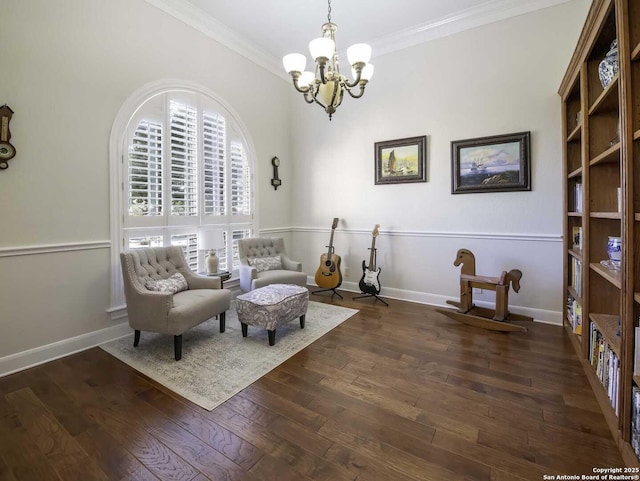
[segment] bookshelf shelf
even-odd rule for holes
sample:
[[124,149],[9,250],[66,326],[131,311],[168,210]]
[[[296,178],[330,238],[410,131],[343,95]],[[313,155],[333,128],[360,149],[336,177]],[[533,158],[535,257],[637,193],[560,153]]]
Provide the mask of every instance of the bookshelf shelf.
[[617,74],[608,86],[602,92],[589,109],[589,115],[591,116],[600,113],[616,110],[618,107],[618,80],[619,76]]
[[567,138],[567,142],[579,141],[581,138],[582,125],[578,124],[573,131],[569,134]]
[[636,130],[633,134],[633,140],[637,140],[640,139],[640,129]]
[[621,219],[621,213],[617,212],[591,212],[590,215],[591,218],[610,219]]
[[582,167],[580,167],[573,171],[574,172],[569,173],[568,178],[574,178],[582,176]]
[[621,272],[608,269],[603,266],[599,263],[591,263],[590,268],[597,273],[606,280],[612,284],[619,289],[621,288]]
[[567,215],[571,217],[582,217],[582,212],[568,212]]
[[570,295],[581,305],[582,305],[582,301],[581,296],[578,295],[575,290],[573,286],[568,286],[567,290]]
[[571,256],[581,261],[582,261],[582,251],[574,248],[572,248],[568,251]]
[[621,347],[621,337],[617,334],[619,322],[619,316],[604,314],[600,314],[590,313],[589,318],[597,327],[616,354],[620,357]]
[[634,300],[636,303],[640,303],[640,293],[636,292],[635,294],[634,292]]
[[618,142],[601,153],[592,159],[589,163],[590,166],[594,166],[602,163],[619,162],[620,147],[620,143]]
[[636,60],[640,59],[640,43],[636,45],[632,52],[631,57],[632,61],[638,61]]

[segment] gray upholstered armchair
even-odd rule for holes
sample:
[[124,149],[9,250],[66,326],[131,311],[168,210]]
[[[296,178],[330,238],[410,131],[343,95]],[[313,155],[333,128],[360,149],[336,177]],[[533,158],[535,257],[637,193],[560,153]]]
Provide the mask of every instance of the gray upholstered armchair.
[[286,255],[283,238],[250,238],[238,240],[238,244],[240,264],[239,275],[241,289],[246,292],[271,284],[295,284],[305,287],[307,282],[307,275],[303,272],[301,263],[292,260]]
[[120,254],[124,281],[124,289],[130,326],[135,330],[134,346],[138,346],[141,330],[174,335],[175,360],[180,360],[182,355],[182,334],[189,329],[217,315],[219,316],[220,333],[225,331],[225,312],[230,307],[231,293],[226,289],[221,289],[221,282],[219,278],[198,276],[190,270],[179,246],[135,249]]

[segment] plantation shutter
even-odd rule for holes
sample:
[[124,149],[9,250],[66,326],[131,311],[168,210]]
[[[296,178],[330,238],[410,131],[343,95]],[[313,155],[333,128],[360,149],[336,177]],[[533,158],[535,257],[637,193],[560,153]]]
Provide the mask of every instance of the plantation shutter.
[[171,245],[182,247],[183,252],[189,268],[193,271],[197,271],[198,255],[198,237],[196,233],[191,233],[187,234],[179,234],[171,236]]
[[170,159],[171,191],[171,214],[179,216],[198,216],[198,192],[197,188],[198,180],[197,172],[198,168],[197,147],[197,108],[172,100],[170,104]]
[[251,229],[243,229],[239,230],[233,230],[232,233],[232,253],[233,251],[232,267],[234,270],[239,268],[240,264],[239,255],[238,240],[252,237],[251,236]]
[[133,134],[128,156],[128,215],[133,216],[162,216],[162,124],[143,120],[138,125]]
[[223,116],[215,113],[203,112],[203,144],[204,150],[203,154],[204,170],[204,211],[205,215],[226,215],[226,208],[224,196],[226,168],[225,167],[225,120]]
[[235,216],[242,215],[251,215],[250,176],[249,167],[244,147],[242,143],[234,141],[230,143],[231,185],[231,214]]

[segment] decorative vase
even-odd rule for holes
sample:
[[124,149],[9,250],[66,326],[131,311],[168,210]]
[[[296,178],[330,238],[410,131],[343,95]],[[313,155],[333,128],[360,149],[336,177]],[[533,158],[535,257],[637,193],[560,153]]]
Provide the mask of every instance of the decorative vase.
[[620,237],[608,236],[607,252],[609,257],[610,262],[616,265],[620,265],[621,261],[621,252],[622,242]]
[[218,271],[219,259],[216,255],[215,250],[212,249],[208,254],[206,258],[206,262],[207,272],[209,274],[214,274]]
[[600,63],[598,68],[599,76],[603,88],[606,88],[617,74],[619,65],[618,62],[618,55],[617,40],[614,40],[611,44],[610,49]]

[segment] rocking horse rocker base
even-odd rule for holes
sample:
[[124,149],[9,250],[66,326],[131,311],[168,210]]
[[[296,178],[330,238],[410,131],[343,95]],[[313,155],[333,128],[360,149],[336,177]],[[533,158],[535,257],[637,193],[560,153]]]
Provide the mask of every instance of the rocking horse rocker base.
[[[510,332],[514,331],[527,332],[526,327],[510,323],[507,321],[532,321],[533,317],[510,313],[508,309],[508,297],[509,285],[511,284],[515,292],[519,291],[522,272],[516,269],[508,272],[504,271],[498,278],[479,276],[475,276],[475,258],[469,249],[459,249],[454,266],[462,264],[460,280],[460,301],[447,301],[447,303],[457,307],[457,311],[446,309],[435,309],[439,312],[457,321],[476,327],[497,331]],[[473,288],[492,290],[496,291],[496,310],[474,306],[472,297]]]

